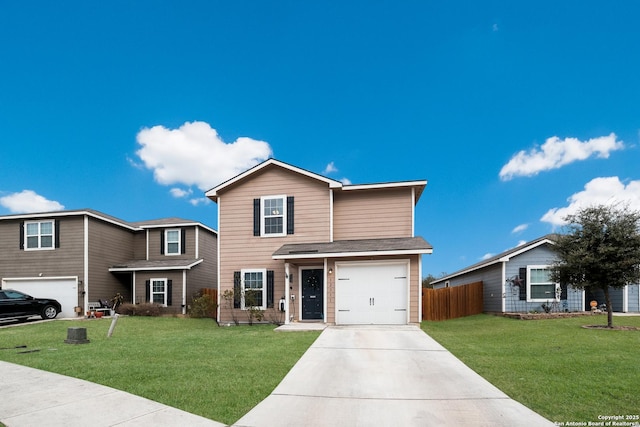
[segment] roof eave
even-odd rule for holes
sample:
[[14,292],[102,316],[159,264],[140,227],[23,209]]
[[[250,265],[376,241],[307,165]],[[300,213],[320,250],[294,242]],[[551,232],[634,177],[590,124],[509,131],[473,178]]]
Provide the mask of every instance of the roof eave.
[[326,258],[358,257],[382,256],[397,255],[409,255],[432,254],[434,250],[430,249],[408,249],[406,250],[372,251],[350,252],[316,252],[312,253],[310,252],[304,253],[272,255],[272,259],[276,260],[295,259]]

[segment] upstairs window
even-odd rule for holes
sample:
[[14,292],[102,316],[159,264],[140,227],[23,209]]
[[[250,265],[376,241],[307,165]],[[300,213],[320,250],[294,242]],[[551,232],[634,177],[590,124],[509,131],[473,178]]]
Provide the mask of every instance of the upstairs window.
[[286,234],[284,227],[286,220],[286,213],[285,209],[286,203],[286,196],[270,196],[261,198],[262,204],[262,236],[282,236]]
[[165,230],[165,255],[176,255],[181,253],[181,233],[179,229],[172,229],[168,230]]
[[24,250],[54,249],[55,223],[51,219],[46,221],[28,222],[24,223],[24,239],[25,243]]
[[290,235],[294,234],[294,196],[289,196],[279,195],[277,196],[266,196],[259,198],[253,199],[253,236],[269,237]]
[[164,229],[160,230],[160,253],[163,255],[178,255],[186,253],[186,229],[175,228],[173,229]]

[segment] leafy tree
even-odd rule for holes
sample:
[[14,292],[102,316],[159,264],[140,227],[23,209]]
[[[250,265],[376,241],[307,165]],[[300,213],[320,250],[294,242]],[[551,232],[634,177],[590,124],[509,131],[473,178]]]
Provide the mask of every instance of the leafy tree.
[[613,288],[617,289],[640,281],[640,212],[618,205],[598,205],[581,209],[576,213],[565,217],[567,233],[559,235],[553,248],[559,259],[551,268],[552,279],[562,284],[569,284],[581,289],[589,288],[594,290],[601,289],[604,293],[608,316],[608,328],[613,326],[612,308],[609,290]]

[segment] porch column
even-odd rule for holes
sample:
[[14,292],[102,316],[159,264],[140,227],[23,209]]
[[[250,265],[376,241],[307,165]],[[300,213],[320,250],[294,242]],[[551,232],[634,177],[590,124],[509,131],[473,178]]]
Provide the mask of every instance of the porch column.
[[285,265],[285,319],[284,323],[289,325],[290,321],[289,307],[290,299],[290,288],[289,284],[290,270],[290,264],[285,262],[284,267]]

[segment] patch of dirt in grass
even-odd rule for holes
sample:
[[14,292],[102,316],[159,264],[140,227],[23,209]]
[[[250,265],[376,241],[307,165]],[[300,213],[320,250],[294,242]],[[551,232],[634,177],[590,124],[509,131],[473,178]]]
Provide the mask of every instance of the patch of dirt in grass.
[[615,330],[636,331],[640,331],[640,327],[626,326],[619,326],[615,325],[611,327],[609,327],[606,325],[583,325],[582,328],[588,329],[609,330]]
[[567,312],[563,313],[504,313],[503,316],[508,318],[524,320],[540,320],[544,319],[565,318],[576,317],[591,316],[595,314],[588,312]]

